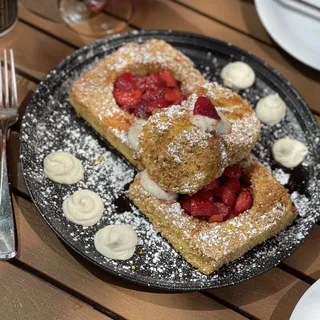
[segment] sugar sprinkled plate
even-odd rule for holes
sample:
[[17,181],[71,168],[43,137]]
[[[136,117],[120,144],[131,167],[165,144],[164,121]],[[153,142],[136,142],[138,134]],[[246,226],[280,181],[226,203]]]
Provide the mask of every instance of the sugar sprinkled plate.
[[[268,65],[249,53],[223,42],[190,33],[162,31],[136,31],[103,39],[89,46],[81,48],[68,57],[48,74],[35,93],[28,106],[23,120],[21,139],[21,160],[24,177],[32,199],[41,215],[56,234],[79,254],[110,273],[138,284],[155,288],[187,291],[221,287],[238,283],[256,276],[277,265],[294,251],[310,232],[319,217],[319,201],[320,155],[317,151],[320,146],[320,131],[317,124],[304,101],[290,83]],[[275,172],[276,176],[291,192],[293,201],[301,214],[293,224],[277,236],[270,239],[250,251],[242,257],[209,276],[204,275],[193,268],[155,231],[151,224],[137,208],[126,198],[125,193],[136,172],[134,168],[124,159],[83,120],[77,117],[73,109],[68,102],[68,91],[71,83],[81,74],[89,69],[100,59],[109,54],[125,43],[132,42],[141,42],[154,37],[166,40],[193,60],[199,70],[211,81],[221,82],[220,71],[227,62],[241,60],[249,64],[255,71],[257,79],[253,87],[238,92],[254,106],[261,97],[274,92],[278,93],[288,106],[288,112],[285,120],[273,127],[262,126],[262,137],[255,148],[254,152],[261,162]],[[135,255],[127,261],[116,261],[105,258],[95,250],[93,240],[94,234],[105,225],[127,223],[138,233],[139,243]],[[81,227],[70,222],[63,216],[62,201],[74,191],[85,188],[96,191],[103,199],[105,206],[105,212],[100,222],[92,227]],[[85,171],[85,179],[74,185],[59,185],[46,178],[43,171],[43,159],[49,152],[61,150],[70,152],[82,161]],[[286,136],[294,138],[306,144],[309,149],[309,154],[303,163],[293,171],[279,167],[271,158],[271,147],[274,140]]]

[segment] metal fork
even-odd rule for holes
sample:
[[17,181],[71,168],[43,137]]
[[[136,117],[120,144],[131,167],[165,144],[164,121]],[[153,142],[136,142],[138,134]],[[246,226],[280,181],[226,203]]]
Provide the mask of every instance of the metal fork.
[[11,72],[11,88],[9,92],[9,78],[8,74],[7,51],[4,49],[4,84],[2,80],[1,61],[0,62],[0,119],[1,141],[1,155],[0,159],[1,163],[0,168],[0,259],[8,259],[13,258],[16,254],[15,224],[14,219],[11,195],[9,188],[8,178],[6,150],[8,131],[9,127],[18,121],[18,107],[17,91],[15,70],[13,52],[10,48]]

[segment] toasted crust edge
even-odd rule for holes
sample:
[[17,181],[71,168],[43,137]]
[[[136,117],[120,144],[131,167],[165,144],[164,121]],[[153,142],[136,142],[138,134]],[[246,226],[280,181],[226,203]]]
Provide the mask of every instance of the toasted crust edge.
[[[140,210],[149,218],[153,225],[188,262],[204,274],[210,274],[226,264],[240,257],[252,248],[278,233],[294,221],[298,213],[293,206],[287,192],[265,167],[251,157],[242,162],[245,173],[253,183],[254,192],[260,196],[266,191],[254,189],[263,184],[265,179],[272,183],[273,190],[270,191],[271,197],[255,200],[251,209],[234,218],[221,223],[208,223],[194,218],[185,214],[181,208],[179,202],[158,200],[152,196],[141,187],[138,176],[129,188],[129,197]],[[266,203],[267,199],[272,199],[273,203]],[[210,236],[214,242],[208,242]],[[262,178],[256,176],[262,174]],[[256,233],[251,231],[256,229]]]

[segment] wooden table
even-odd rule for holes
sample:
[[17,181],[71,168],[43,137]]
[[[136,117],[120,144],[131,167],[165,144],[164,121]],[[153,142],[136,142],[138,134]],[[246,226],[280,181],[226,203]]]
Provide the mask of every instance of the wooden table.
[[[19,161],[19,122],[11,133],[9,144],[9,161],[10,180],[14,195],[14,204],[18,235],[19,251],[17,257],[7,262],[0,262],[0,296],[1,300],[0,319],[74,319],[164,319],[288,319],[295,305],[303,294],[320,276],[320,225],[316,226],[309,237],[294,254],[274,269],[256,278],[231,287],[194,293],[166,293],[147,290],[112,277],[84,260],[64,245],[40,217],[30,199],[21,175]],[[135,13],[128,29],[174,29],[194,32],[230,42],[253,53],[281,72],[300,92],[307,102],[318,121],[320,114],[319,92],[320,88],[320,73],[296,61],[277,46],[266,33],[259,20],[252,1],[228,0],[181,0],[177,1],[163,0],[137,0]],[[28,102],[32,93],[49,70],[80,46],[91,43],[94,39],[78,35],[60,23],[35,15],[20,4],[19,21],[13,30],[0,40],[1,48],[14,48],[18,73],[18,85],[21,113]],[[120,11],[115,6],[110,14],[117,18]]]

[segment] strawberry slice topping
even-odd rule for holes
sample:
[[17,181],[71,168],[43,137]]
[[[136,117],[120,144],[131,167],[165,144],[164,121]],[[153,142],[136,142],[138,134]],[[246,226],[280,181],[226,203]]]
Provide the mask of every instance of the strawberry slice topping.
[[165,81],[165,82],[167,86],[167,87],[174,88],[178,88],[178,85],[176,79],[168,72],[170,71],[164,70],[160,73],[161,78]]
[[123,74],[119,77],[117,79],[114,86],[115,88],[115,90],[133,90],[135,87],[134,78],[132,74],[127,72]]
[[237,180],[239,179],[233,178],[228,178],[224,185],[226,187],[232,191],[232,192],[236,193],[240,190],[241,186],[239,181]]
[[236,165],[234,165],[232,166],[226,167],[223,173],[224,178],[225,177],[239,179],[241,177],[242,173],[242,171],[240,167]]
[[134,75],[128,71],[117,78],[114,84],[114,97],[121,108],[129,113],[131,113],[140,118],[146,119],[157,109],[166,108],[173,104],[180,104],[183,99],[185,98],[179,87],[178,83],[170,73],[169,71],[165,70],[157,73],[150,73],[146,75]]
[[210,223],[213,222],[222,222],[228,219],[231,219],[237,216],[241,213],[251,208],[253,201],[252,195],[253,191],[252,186],[245,184],[240,184],[238,179],[242,176],[242,171],[240,167],[236,165],[227,167],[222,177],[214,180],[195,194],[191,195],[181,195],[179,199],[181,206],[187,214],[191,214],[192,216],[202,220],[205,220]]
[[235,213],[238,214],[243,212],[251,208],[253,200],[252,197],[251,193],[247,190],[241,192],[240,193],[236,201],[234,209]]
[[197,98],[193,112],[194,115],[200,115],[204,116],[218,120],[221,120],[221,118],[217,112],[217,111],[211,101],[207,97],[201,96]]
[[142,96],[143,92],[143,90],[132,90],[128,91],[122,90],[115,90],[114,92],[114,96],[118,104],[123,105],[131,106],[136,105],[138,104]]
[[213,203],[209,200],[198,201],[194,199],[191,199],[191,210],[190,212],[192,216],[197,217],[210,217],[215,212],[215,208],[214,203]]

